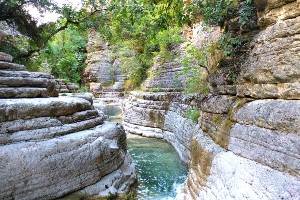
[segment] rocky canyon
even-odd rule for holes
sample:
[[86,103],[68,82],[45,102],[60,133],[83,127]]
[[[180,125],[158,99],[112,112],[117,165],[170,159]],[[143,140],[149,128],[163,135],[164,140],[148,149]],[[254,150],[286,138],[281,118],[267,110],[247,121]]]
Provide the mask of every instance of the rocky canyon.
[[[209,95],[184,95],[186,76],[179,73],[183,70],[183,66],[176,58],[169,62],[161,62],[158,56],[154,61],[154,65],[149,71],[152,75],[143,83],[145,90],[130,92],[123,103],[124,127],[126,132],[143,136],[164,139],[173,145],[182,159],[189,167],[189,173],[181,192],[177,195],[177,199],[299,199],[300,195],[300,181],[299,177],[300,165],[299,149],[300,143],[300,99],[299,32],[300,16],[299,1],[277,1],[255,1],[257,13],[248,27],[237,27],[242,34],[252,38],[251,42],[244,48],[245,52],[232,60],[224,60],[220,65],[214,66],[217,70],[209,76]],[[188,34],[190,41],[200,48],[222,34],[221,28],[214,28],[209,31],[203,28],[201,22],[191,27]],[[100,58],[97,63],[90,66],[90,70],[98,71],[105,70],[102,62]],[[233,18],[228,21],[228,28],[234,28],[239,19]],[[196,120],[190,120],[189,113],[195,111],[199,112]],[[184,49],[180,46],[174,50],[178,54]],[[101,54],[110,53],[107,45]],[[235,80],[232,79],[230,72],[235,70]],[[95,82],[103,82],[99,77]]]
[[[140,182],[138,174],[148,166],[135,166],[133,158],[139,158],[144,161],[144,154],[149,153],[137,142],[128,138],[155,138],[172,145],[179,156],[172,158],[182,161],[185,167],[184,184],[173,182],[177,194],[169,198],[180,200],[283,200],[300,200],[300,0],[207,1],[184,1],[183,8],[193,3],[210,2],[200,9],[207,8],[214,3],[233,3],[234,9],[222,23],[208,24],[205,13],[195,11],[196,19],[181,24],[180,39],[174,38],[176,34],[157,33],[158,37],[169,45],[156,43],[138,31],[133,34],[120,28],[125,19],[118,21],[111,20],[110,25],[115,28],[108,34],[104,25],[97,21],[97,26],[87,30],[84,65],[82,72],[81,88],[68,81],[57,79],[48,73],[28,71],[24,65],[14,63],[11,55],[0,51],[0,199],[88,199],[92,198],[117,199],[137,199],[137,195],[125,196],[129,191],[138,192]],[[153,24],[143,25],[142,31],[163,22],[164,17],[158,17]],[[144,17],[139,6],[133,7],[131,12],[138,11],[139,20]],[[130,15],[130,30],[135,29],[134,14]],[[167,159],[169,153],[160,158],[157,152],[150,159]],[[133,157],[127,142],[136,148]],[[147,148],[153,143],[156,149],[161,147],[148,139]],[[149,50],[153,59],[149,61],[145,51]],[[191,56],[198,49],[198,61]],[[82,88],[91,93],[79,93]],[[190,87],[197,85],[196,90],[190,91]],[[122,16],[124,10],[114,17]],[[149,13],[155,10],[151,5]],[[196,64],[201,67],[195,71]],[[89,18],[94,13],[89,11]],[[171,19],[178,17],[175,13]]]

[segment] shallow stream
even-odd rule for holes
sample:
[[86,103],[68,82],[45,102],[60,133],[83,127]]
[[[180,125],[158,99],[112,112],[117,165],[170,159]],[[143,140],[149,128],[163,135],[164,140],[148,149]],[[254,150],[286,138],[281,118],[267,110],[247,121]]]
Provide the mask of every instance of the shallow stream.
[[[174,147],[167,142],[160,139],[148,138],[138,136],[129,134],[127,138],[128,149],[138,172],[138,182],[137,195],[139,200],[169,200],[174,199],[181,188],[187,176],[187,167],[181,160]],[[106,114],[110,116],[110,121],[122,123],[121,111],[120,108],[111,105],[107,107]]]
[[181,188],[183,183],[187,176],[187,168],[181,161],[173,146],[163,140],[147,138],[129,135],[127,140],[128,142],[128,149],[130,153],[135,164],[136,168],[138,172],[138,187],[137,191],[138,199],[145,200],[155,200],[174,199],[177,193]]

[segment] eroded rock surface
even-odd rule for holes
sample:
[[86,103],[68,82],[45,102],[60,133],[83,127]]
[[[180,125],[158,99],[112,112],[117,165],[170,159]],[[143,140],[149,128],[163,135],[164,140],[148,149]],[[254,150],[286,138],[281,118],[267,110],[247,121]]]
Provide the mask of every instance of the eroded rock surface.
[[120,67],[119,59],[112,59],[112,52],[108,44],[104,42],[99,33],[94,30],[90,29],[89,32],[89,41],[87,45],[87,51],[88,53],[86,62],[87,66],[85,70],[83,80],[86,85],[94,95],[95,97],[100,98],[108,102],[110,101],[114,101],[114,99],[124,97],[124,84],[127,78],[123,73]]
[[72,83],[67,83],[65,80],[61,79],[57,79],[55,80],[56,82],[56,87],[55,85],[56,91],[57,89],[59,93],[79,93],[80,91],[80,89],[76,84]]
[[[299,131],[300,123],[300,113],[299,109],[300,101],[299,93],[300,88],[299,27],[299,0],[265,0],[263,1],[255,1],[258,10],[257,23],[261,29],[246,33],[250,35],[255,35],[246,53],[236,60],[225,60],[218,66],[219,70],[209,78],[211,94],[205,97],[197,96],[188,96],[170,92],[160,93],[131,93],[131,97],[125,103],[125,128],[127,132],[153,137],[164,138],[174,145],[184,161],[189,162],[189,174],[182,191],[176,199],[205,199],[209,200],[238,199],[299,199],[300,193],[300,135]],[[198,120],[191,121],[191,110],[199,111]],[[231,72],[236,73],[237,79],[231,77]],[[152,85],[147,89],[151,92]],[[154,79],[158,84],[159,80]]]
[[[70,193],[83,190],[82,197],[95,196],[104,196],[108,194],[109,188],[113,187],[115,193],[125,193],[136,180],[135,170],[127,150],[125,131],[122,126],[116,123],[103,122],[103,117],[93,108],[91,95],[85,94],[62,97],[54,97],[58,93],[55,89],[55,80],[47,73],[26,72],[24,66],[6,62],[0,62],[0,68],[0,155],[0,199],[56,199]],[[97,187],[105,183],[107,187]],[[49,97],[47,98],[35,98],[37,97]]]

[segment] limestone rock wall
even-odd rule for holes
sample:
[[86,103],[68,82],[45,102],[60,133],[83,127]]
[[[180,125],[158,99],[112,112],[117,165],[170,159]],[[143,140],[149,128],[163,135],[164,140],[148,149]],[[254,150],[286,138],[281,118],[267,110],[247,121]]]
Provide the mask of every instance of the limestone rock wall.
[[182,74],[183,67],[180,60],[180,54],[183,54],[186,44],[182,44],[171,51],[176,55],[177,59],[172,59],[168,61],[165,61],[165,59],[160,57],[161,56],[156,56],[154,60],[154,65],[150,68],[148,73],[148,77],[143,84],[145,88],[146,91],[150,91],[171,92],[176,92],[183,91],[184,89],[184,82],[186,78],[185,77],[183,73]]
[[[102,117],[94,108],[91,101],[86,100],[86,96],[70,97],[52,97],[57,95],[55,88],[55,81],[49,74],[25,71],[25,66],[10,63],[11,57],[4,55],[0,64],[0,168],[0,199],[56,199],[69,193],[92,187],[94,190],[87,190],[81,195],[88,196],[108,194],[108,191],[120,193],[127,191],[136,179],[135,170],[127,150],[125,130],[119,124],[104,122]],[[97,187],[93,184],[100,184],[106,182],[107,187]]]
[[[262,30],[254,38],[250,45],[249,52],[243,59],[240,66],[241,70],[238,76],[236,85],[226,80],[222,74],[226,69],[220,69],[219,76],[211,77],[212,91],[217,96],[226,96],[231,100],[227,102],[227,111],[222,113],[217,111],[221,100],[216,101],[210,106],[205,109],[201,108],[203,114],[199,119],[203,133],[199,134],[193,139],[191,147],[191,166],[189,176],[185,184],[183,192],[177,199],[295,199],[299,199],[300,183],[299,169],[300,163],[300,153],[299,149],[300,141],[299,129],[300,125],[299,110],[299,74],[300,70],[299,61],[299,53],[298,34],[299,1],[276,1],[255,1],[258,11],[258,24]],[[233,90],[228,90],[231,86]]]
[[[300,136],[299,132],[300,118],[299,80],[300,76],[299,39],[299,0],[265,0],[263,1],[255,1],[258,11],[257,20],[260,29],[254,37],[245,54],[235,60],[226,60],[221,63],[217,73],[210,77],[211,94],[205,97],[197,96],[187,96],[176,93],[132,93],[130,98],[125,104],[125,130],[129,132],[149,136],[163,138],[173,144],[183,159],[189,163],[189,174],[182,191],[176,199],[267,199],[299,199],[300,193]],[[200,114],[197,123],[187,119],[187,113],[190,109],[198,109]],[[237,80],[231,80],[229,74],[233,69],[237,69]]]
[[126,132],[141,135],[147,137],[163,138],[170,142],[176,149],[182,159],[186,162],[188,162],[190,157],[190,152],[189,145],[195,133],[194,131],[196,124],[189,119],[185,118],[186,110],[194,108],[194,106],[190,106],[191,102],[196,102],[199,97],[189,96],[185,97],[179,93],[136,93],[134,91],[124,103],[124,125]]
[[104,42],[100,35],[96,31],[91,29],[89,32],[89,37],[87,47],[87,53],[88,51],[86,62],[87,66],[85,70],[83,80],[86,85],[94,95],[96,97],[108,99],[108,101],[113,98],[119,97],[123,97],[124,84],[127,78],[123,73],[121,69],[118,61],[111,58],[112,52],[108,44]]
[[48,97],[50,96],[54,97],[58,95],[58,93],[55,88],[55,79],[50,75],[46,73],[34,72],[27,72],[25,66],[17,64],[11,62],[12,56],[2,53],[0,55],[0,98],[27,98],[44,97]]
[[56,83],[55,87],[58,92],[61,93],[79,93],[80,91],[79,87],[76,84],[72,83],[68,83],[63,79],[55,79]]

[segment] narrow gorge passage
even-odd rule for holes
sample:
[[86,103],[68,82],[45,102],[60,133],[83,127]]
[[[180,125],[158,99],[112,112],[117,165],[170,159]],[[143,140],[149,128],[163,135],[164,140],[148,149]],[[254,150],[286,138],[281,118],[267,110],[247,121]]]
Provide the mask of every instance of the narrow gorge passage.
[[[128,150],[134,162],[138,175],[137,199],[150,200],[161,200],[174,199],[182,187],[185,180],[186,180],[188,171],[187,167],[181,160],[174,147],[166,141],[159,139],[142,137],[134,134],[127,134],[127,140]],[[109,115],[109,121],[122,123],[122,115],[121,108],[115,105],[106,105],[105,114]]]

